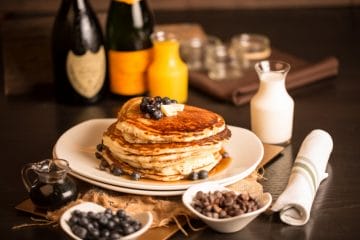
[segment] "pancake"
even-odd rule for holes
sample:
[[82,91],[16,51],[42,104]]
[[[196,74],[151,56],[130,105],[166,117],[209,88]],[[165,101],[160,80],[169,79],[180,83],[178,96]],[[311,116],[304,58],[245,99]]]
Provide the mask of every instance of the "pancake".
[[107,161],[110,166],[121,168],[122,171],[130,175],[135,172],[139,173],[142,178],[146,178],[163,181],[175,181],[187,178],[190,173],[204,170],[209,171],[217,165],[222,159],[223,143],[231,137],[231,132],[226,126],[224,119],[219,115],[207,110],[191,106],[185,105],[183,111],[178,112],[177,115],[169,117],[165,116],[158,120],[148,118],[145,114],[140,111],[141,98],[133,98],[126,102],[119,111],[117,121],[110,125],[103,135],[102,139],[103,147],[101,153],[103,159]]
[[189,142],[174,142],[152,143],[131,143],[125,140],[123,136],[123,132],[119,131],[116,127],[116,123],[113,123],[104,134],[103,138],[103,142],[106,146],[110,147],[112,151],[122,153],[128,153],[140,155],[147,155],[151,156],[158,155],[173,153],[185,153],[191,151],[201,151],[208,150],[213,148],[220,149],[222,145],[223,140],[227,139],[231,136],[231,132],[226,128],[221,132],[213,136],[195,141]]
[[[174,168],[166,168],[162,169],[152,168],[143,168],[135,167],[124,161],[120,161],[112,156],[110,152],[105,152],[103,156],[110,166],[111,165],[121,168],[126,174],[130,175],[134,172],[140,173],[142,178],[146,178],[154,180],[163,181],[176,181],[184,179],[189,174],[194,171],[198,172],[202,170],[210,171],[212,169],[220,162],[222,158],[220,153],[217,153],[212,156],[213,160],[206,164],[200,166],[192,165],[188,162],[187,168],[185,164],[183,168],[178,169]],[[191,159],[196,162],[200,159]]]
[[148,142],[152,143],[159,142],[190,142],[209,137],[221,132],[225,129],[225,121],[220,115],[204,109],[186,105],[183,111],[179,112],[176,116],[162,118],[161,120],[157,120],[145,118],[139,107],[142,98],[133,98],[124,104],[118,115],[119,120],[116,125],[116,128],[122,132],[127,142],[134,143],[144,143]]

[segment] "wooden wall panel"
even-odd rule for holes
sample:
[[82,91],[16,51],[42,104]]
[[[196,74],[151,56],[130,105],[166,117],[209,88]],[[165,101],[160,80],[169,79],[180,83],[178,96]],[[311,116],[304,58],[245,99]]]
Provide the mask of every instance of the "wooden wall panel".
[[244,8],[244,9],[248,8],[252,9],[257,8],[271,8],[304,7],[311,7],[334,6],[339,6],[350,5],[354,4],[354,0],[220,0],[222,1],[216,0],[200,0],[194,1],[188,0],[189,4],[189,8],[235,8],[233,7],[240,8]]
[[[339,6],[360,5],[360,0],[148,0],[153,9],[176,9],[174,10],[184,9],[231,8],[273,8],[296,7],[304,7]],[[59,6],[61,0],[0,0],[0,13],[35,14],[53,14]],[[89,0],[97,11],[107,11],[110,0]]]

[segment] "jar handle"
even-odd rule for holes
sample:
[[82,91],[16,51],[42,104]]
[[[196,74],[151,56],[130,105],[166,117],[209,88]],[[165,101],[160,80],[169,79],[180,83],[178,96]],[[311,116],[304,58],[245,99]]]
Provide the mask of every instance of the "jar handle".
[[29,164],[24,165],[21,170],[21,175],[23,183],[26,188],[28,192],[30,192],[31,186],[34,184],[30,181],[29,176],[30,169],[31,170],[33,170],[33,163],[29,163]]

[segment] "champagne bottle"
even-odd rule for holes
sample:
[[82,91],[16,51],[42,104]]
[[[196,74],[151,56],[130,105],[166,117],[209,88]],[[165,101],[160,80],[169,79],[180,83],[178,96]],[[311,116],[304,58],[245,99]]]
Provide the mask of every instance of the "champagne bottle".
[[60,8],[55,19],[52,35],[52,52],[54,75],[56,99],[60,102],[74,104],[93,103],[99,100],[104,94],[106,90],[105,77],[106,79],[106,55],[103,38],[100,26],[95,14],[87,0],[62,0]]
[[109,68],[110,86],[110,91],[115,94],[125,96],[140,95],[146,92],[147,88],[146,76],[146,72],[151,59],[151,53],[152,43],[150,36],[153,31],[154,23],[153,15],[148,5],[146,0],[112,0],[109,9],[106,30]]

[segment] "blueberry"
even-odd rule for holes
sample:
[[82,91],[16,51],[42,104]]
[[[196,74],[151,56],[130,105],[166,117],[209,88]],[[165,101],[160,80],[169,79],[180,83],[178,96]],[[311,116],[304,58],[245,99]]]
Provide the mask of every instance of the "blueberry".
[[141,177],[140,173],[136,172],[133,172],[131,175],[131,179],[137,181],[141,178]]
[[132,225],[135,230],[136,231],[140,229],[141,227],[141,223],[139,221],[135,220],[131,220],[131,227]]
[[148,104],[151,105],[153,105],[155,102],[154,98],[149,98]]
[[146,112],[150,114],[151,114],[157,110],[155,106],[153,105],[147,105],[146,108]]
[[104,160],[102,160],[99,165],[99,169],[103,171],[107,169],[108,167],[109,169],[109,164]]
[[140,108],[141,112],[145,113],[147,110],[148,103],[147,102],[143,102],[140,104]]
[[73,216],[81,216],[82,214],[80,210],[74,210],[72,213]]
[[115,231],[110,234],[110,239],[115,239],[113,240],[117,239],[120,239],[121,237],[121,235],[117,232]]
[[101,216],[101,218],[99,219],[99,223],[104,226],[106,226],[108,222],[108,219],[106,215],[105,215]]
[[154,105],[154,107],[158,110],[162,109],[161,108],[161,102],[155,102]]
[[99,227],[99,223],[97,221],[93,221],[92,223],[94,227],[98,229]]
[[133,227],[131,225],[125,228],[124,229],[124,234],[127,235],[128,235],[134,232],[135,231]]
[[84,227],[86,227],[89,223],[89,219],[87,217],[83,217],[79,220],[79,224]]
[[161,119],[163,117],[163,113],[159,110],[156,110],[156,111],[152,113],[152,118],[156,119],[157,120]]
[[94,218],[97,220],[98,220],[104,215],[100,212],[99,212],[95,214]]
[[84,226],[89,232],[93,230],[94,228],[95,230],[95,226],[91,223],[89,223],[85,226]]
[[141,229],[142,226],[140,222],[136,222],[133,226],[136,232],[137,231],[140,229]]
[[87,213],[87,217],[90,217],[88,218],[93,219],[94,218],[96,214],[92,211],[88,211]]
[[120,222],[120,218],[116,215],[111,219],[116,223],[114,224],[119,224]]
[[114,229],[116,225],[116,224],[113,220],[109,220],[107,224],[107,228],[110,229]]
[[122,219],[126,216],[126,212],[122,209],[119,209],[116,213],[117,216],[121,219]]
[[167,105],[171,104],[171,99],[168,97],[164,97],[162,101],[162,104]]
[[103,158],[101,153],[99,152],[95,152],[95,157],[98,159],[102,159]]
[[96,146],[97,151],[101,152],[103,149],[103,144],[101,143]]
[[97,239],[100,235],[100,231],[96,228],[93,228],[89,229],[89,232],[93,238]]
[[206,179],[208,176],[208,171],[204,170],[200,170],[198,173],[199,180],[200,179]]
[[75,226],[72,230],[75,235],[82,239],[84,239],[85,238],[87,234],[87,230],[83,227],[77,226]]
[[225,158],[229,158],[230,156],[228,152],[225,151],[222,153],[222,157]]
[[121,221],[120,225],[122,229],[124,229],[130,226],[130,225],[126,220],[122,222]]
[[149,103],[150,99],[152,98],[148,97],[143,97],[141,103]]
[[106,208],[104,212],[106,214],[112,215],[112,211],[111,208]]
[[102,237],[108,238],[110,235],[110,231],[108,229],[104,228],[104,230],[103,228],[100,234],[101,238]]
[[69,219],[69,225],[73,225],[78,223],[79,221],[79,217],[78,217],[74,215],[70,217],[72,218]]
[[108,221],[112,219],[112,214],[110,214],[106,213],[105,216],[107,217]]
[[199,177],[197,172],[191,172],[188,177],[190,180],[198,180]]
[[115,166],[114,165],[111,169],[111,173],[116,176],[121,176],[123,173],[122,169]]
[[156,96],[154,99],[156,103],[161,103],[162,102],[162,98],[160,96]]
[[80,217],[80,218],[84,218],[87,217],[87,213],[85,212],[81,212]]

